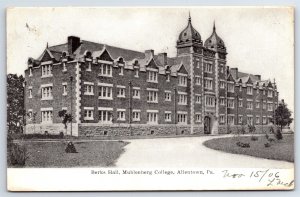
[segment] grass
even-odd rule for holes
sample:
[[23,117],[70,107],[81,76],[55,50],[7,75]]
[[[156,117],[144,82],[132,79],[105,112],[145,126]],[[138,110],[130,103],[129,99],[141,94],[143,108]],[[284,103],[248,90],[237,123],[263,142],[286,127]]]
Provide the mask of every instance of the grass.
[[[294,162],[294,135],[283,135],[283,139],[278,141],[270,142],[271,146],[266,148],[264,144],[268,142],[265,136],[256,136],[259,138],[255,141],[251,140],[251,136],[247,136],[231,137],[214,139],[204,142],[204,145],[209,148],[235,154],[241,154],[253,156],[263,158],[277,160],[282,160],[290,162]],[[237,142],[250,143],[250,148],[242,148],[236,145]]]
[[67,143],[66,141],[56,142],[35,142],[25,141],[22,143],[26,146],[29,156],[24,167],[66,167],[66,168],[73,167],[109,167],[113,166],[122,153],[124,153],[124,147],[129,143],[122,141],[102,141],[80,142],[73,142],[78,153],[66,153],[65,150]]

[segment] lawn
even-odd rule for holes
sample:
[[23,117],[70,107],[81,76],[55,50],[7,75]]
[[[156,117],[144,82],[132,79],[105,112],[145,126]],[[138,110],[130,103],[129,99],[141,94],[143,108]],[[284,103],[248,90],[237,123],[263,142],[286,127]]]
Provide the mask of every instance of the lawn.
[[[262,158],[278,160],[282,160],[290,162],[294,162],[294,135],[283,135],[283,139],[278,141],[276,140],[272,142],[270,147],[265,147],[264,144],[267,143],[267,139],[263,136],[258,136],[258,141],[252,141],[250,136],[229,137],[223,138],[214,139],[204,142],[204,145],[209,148],[235,154],[241,154],[253,156]],[[237,141],[244,143],[250,143],[250,148],[242,148],[236,145]]]
[[29,156],[28,161],[27,159],[25,167],[77,167],[112,167],[120,156],[124,151],[124,147],[129,143],[122,141],[101,141],[79,142],[73,142],[78,153],[66,153],[65,150],[67,142],[65,141],[57,142],[36,142],[24,141],[23,143],[27,149]]

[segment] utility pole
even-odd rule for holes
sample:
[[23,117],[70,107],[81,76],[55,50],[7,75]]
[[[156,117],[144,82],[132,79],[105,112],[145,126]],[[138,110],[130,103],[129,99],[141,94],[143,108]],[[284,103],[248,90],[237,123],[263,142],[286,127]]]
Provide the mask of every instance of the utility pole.
[[70,111],[71,115],[71,137],[72,135],[72,129],[73,115],[72,116],[73,112],[73,90],[72,92],[73,86],[73,76],[70,76],[70,80],[71,90],[71,111],[70,109],[71,113]]

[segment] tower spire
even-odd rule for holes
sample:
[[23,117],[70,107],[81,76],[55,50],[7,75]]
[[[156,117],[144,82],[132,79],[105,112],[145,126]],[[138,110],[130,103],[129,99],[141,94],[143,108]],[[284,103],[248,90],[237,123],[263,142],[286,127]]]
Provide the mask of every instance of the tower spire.
[[48,43],[47,41],[46,48],[47,50],[48,48]]
[[213,32],[217,31],[216,30],[215,24],[215,20],[214,19],[213,28]]
[[189,22],[191,22],[191,18],[190,11],[189,12],[189,20],[188,18]]

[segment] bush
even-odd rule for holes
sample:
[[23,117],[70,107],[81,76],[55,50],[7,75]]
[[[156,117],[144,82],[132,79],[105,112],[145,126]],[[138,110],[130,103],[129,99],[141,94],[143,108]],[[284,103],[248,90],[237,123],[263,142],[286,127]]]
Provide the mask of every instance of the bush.
[[266,133],[265,137],[268,141],[269,138],[269,135],[267,134]]
[[63,139],[64,137],[64,133],[62,132],[59,133],[59,138]]
[[270,131],[269,129],[270,133],[272,133],[274,134],[274,128],[272,127],[270,127]]
[[263,145],[267,148],[271,146],[271,144],[270,143],[266,143]]
[[29,157],[29,155],[25,146],[24,145],[20,145],[16,143],[11,143],[9,146],[8,152],[9,156],[9,162],[8,160],[9,165],[18,166],[25,166],[26,162],[26,161]]
[[243,148],[250,148],[250,144],[249,143],[237,142],[236,145]]
[[255,136],[251,136],[251,140],[253,141],[257,141],[258,139],[259,138]]
[[254,133],[256,130],[255,126],[251,125],[248,125],[249,134],[250,133]]
[[283,136],[280,130],[281,129],[277,129],[276,133],[275,134],[276,139],[278,140],[282,140],[283,138]]
[[76,149],[73,143],[71,142],[70,141],[67,145],[66,149],[65,150],[66,153],[77,153]]
[[268,138],[269,143],[270,142],[274,142],[276,140],[273,138]]

